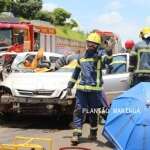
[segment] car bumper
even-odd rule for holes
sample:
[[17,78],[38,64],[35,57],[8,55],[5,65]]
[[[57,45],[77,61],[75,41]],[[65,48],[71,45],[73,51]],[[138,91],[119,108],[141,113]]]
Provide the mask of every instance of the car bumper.
[[1,103],[3,104],[16,103],[20,103],[35,104],[43,103],[46,104],[51,104],[66,105],[70,105],[72,100],[75,98],[73,97],[69,97],[64,99],[58,98],[41,98],[25,97],[18,97],[6,95],[2,95],[1,98]]
[[[15,97],[7,95],[2,95],[1,99],[0,104],[2,107],[3,112],[10,112],[19,114],[30,115],[49,115],[55,113],[62,113],[69,114],[73,111],[70,111],[70,108],[72,108],[73,100],[74,99],[66,99],[52,98],[54,99],[48,98],[40,98],[22,97]],[[9,106],[9,108],[5,107],[8,106]]]

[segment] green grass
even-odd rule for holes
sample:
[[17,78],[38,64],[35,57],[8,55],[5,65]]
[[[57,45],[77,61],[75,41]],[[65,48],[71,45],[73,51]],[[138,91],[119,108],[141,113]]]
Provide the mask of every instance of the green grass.
[[56,29],[56,34],[59,36],[70,39],[75,40],[81,41],[85,41],[86,39],[86,34],[82,33],[84,32],[79,32],[73,31],[69,28],[64,26],[65,27],[57,26]]

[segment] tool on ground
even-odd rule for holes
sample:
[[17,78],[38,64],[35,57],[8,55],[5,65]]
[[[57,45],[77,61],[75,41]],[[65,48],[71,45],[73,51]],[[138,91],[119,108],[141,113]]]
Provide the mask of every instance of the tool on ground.
[[49,138],[36,138],[28,137],[16,136],[12,143],[13,144],[0,144],[0,150],[23,150],[21,149],[30,150],[52,150],[52,140]]

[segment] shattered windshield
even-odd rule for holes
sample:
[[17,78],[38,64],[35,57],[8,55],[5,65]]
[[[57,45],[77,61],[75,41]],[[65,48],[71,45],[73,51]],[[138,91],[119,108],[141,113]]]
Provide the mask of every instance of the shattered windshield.
[[150,52],[142,52],[140,53],[140,57],[139,68],[137,69],[142,70],[150,70]]
[[[25,72],[33,72],[33,70],[25,67],[24,65],[24,61],[27,59],[28,59],[29,56],[33,56],[31,55],[28,54],[24,55],[17,55],[17,56],[14,61],[11,67],[14,72],[20,71]],[[34,59],[34,57],[31,58]]]
[[49,71],[50,67],[51,67],[51,63],[50,60],[48,60],[46,56],[44,56],[39,60],[35,59],[36,53],[35,54],[31,54],[27,53],[28,54],[23,54],[17,55],[17,56],[12,65],[11,68],[13,72],[38,72],[42,71],[45,72]]

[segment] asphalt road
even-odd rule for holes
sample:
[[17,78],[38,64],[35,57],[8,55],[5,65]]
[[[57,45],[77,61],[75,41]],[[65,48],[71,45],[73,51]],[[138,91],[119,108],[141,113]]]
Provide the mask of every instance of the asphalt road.
[[[12,118],[4,122],[2,120],[0,127],[0,143],[11,143],[12,139],[16,136],[23,136],[36,137],[47,138],[51,138],[53,142],[53,150],[58,150],[62,147],[71,146],[70,141],[72,133],[72,129],[68,126],[69,119],[65,117],[62,119],[56,119],[56,117],[30,117],[32,118],[24,117],[18,117],[16,120],[15,116],[12,120]],[[106,140],[101,134],[103,126],[99,125],[98,135],[98,139],[96,142],[92,142],[88,140],[89,129],[89,125],[88,124],[84,124],[83,131],[83,136],[81,140],[81,144],[77,145],[80,147],[88,148],[92,150],[111,150],[113,149],[112,145],[108,142]]]

